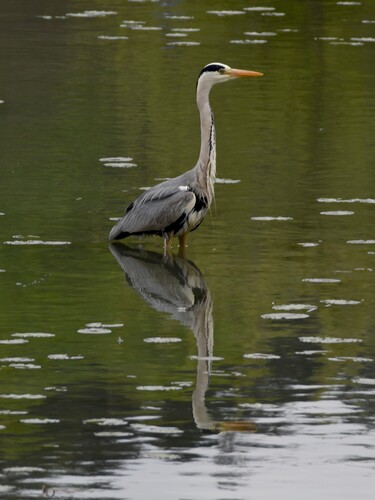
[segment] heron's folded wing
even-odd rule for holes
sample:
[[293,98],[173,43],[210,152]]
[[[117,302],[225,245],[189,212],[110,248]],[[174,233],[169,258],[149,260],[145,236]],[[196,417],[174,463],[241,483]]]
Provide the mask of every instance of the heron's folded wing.
[[129,206],[125,215],[116,225],[111,232],[110,238],[115,239],[117,234],[124,233],[132,234],[135,233],[145,233],[162,232],[181,218],[185,217],[194,207],[196,199],[195,194],[191,191],[181,189],[181,187],[168,187],[157,193],[150,193],[151,196],[140,197],[134,203]]
[[147,202],[166,199],[176,194],[191,191],[190,187],[183,185],[179,185],[178,178],[174,178],[156,185],[147,190],[134,201],[132,205],[135,206],[143,204]]

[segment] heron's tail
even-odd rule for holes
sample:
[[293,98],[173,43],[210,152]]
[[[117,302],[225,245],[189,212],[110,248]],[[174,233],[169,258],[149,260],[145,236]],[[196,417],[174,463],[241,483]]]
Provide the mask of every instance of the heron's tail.
[[128,232],[124,232],[122,228],[122,220],[120,220],[111,230],[108,237],[109,241],[111,241],[125,238],[131,234]]

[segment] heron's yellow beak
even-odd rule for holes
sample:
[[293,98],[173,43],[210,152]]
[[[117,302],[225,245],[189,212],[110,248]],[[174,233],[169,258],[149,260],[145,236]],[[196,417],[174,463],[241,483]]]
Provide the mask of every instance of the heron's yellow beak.
[[246,70],[229,68],[225,72],[225,73],[232,77],[254,77],[263,76],[263,73],[259,72]]

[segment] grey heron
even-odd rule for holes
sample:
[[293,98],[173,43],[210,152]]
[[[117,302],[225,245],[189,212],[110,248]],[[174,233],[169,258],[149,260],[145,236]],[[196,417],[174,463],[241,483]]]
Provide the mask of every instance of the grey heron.
[[210,206],[214,196],[214,186],[216,171],[216,149],[214,119],[209,100],[209,94],[211,89],[215,84],[224,82],[241,77],[253,77],[262,76],[261,72],[234,69],[225,64],[219,63],[210,63],[201,70],[196,84],[196,101],[200,116],[201,141],[200,152],[196,165],[185,173],[156,185],[143,193],[126,208],[124,215],[110,231],[109,240],[121,239],[133,235],[158,235],[163,237],[165,253],[171,252],[172,237],[178,237],[181,251],[185,248],[188,233],[196,229],[202,222]]

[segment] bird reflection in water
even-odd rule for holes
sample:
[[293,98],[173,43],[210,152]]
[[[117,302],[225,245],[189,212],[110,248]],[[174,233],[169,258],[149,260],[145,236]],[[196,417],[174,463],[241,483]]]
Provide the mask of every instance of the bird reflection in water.
[[150,306],[159,311],[168,313],[176,320],[193,331],[197,345],[197,370],[196,385],[192,398],[193,417],[197,427],[204,431],[218,432],[227,431],[242,431],[253,432],[257,429],[253,423],[244,421],[234,421],[218,422],[213,420],[208,411],[205,401],[205,395],[208,388],[213,356],[214,335],[213,306],[212,297],[201,272],[193,262],[177,256],[170,256],[167,260],[163,254],[130,248],[122,244],[113,243],[109,245],[110,250],[125,273],[128,282]]

